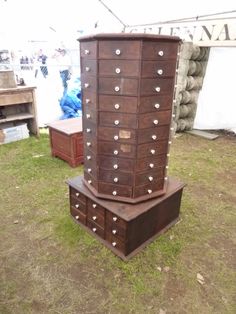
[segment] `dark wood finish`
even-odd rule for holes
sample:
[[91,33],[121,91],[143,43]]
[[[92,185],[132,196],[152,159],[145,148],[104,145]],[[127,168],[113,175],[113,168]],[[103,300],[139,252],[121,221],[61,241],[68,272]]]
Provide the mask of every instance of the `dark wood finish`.
[[55,121],[49,124],[48,123],[49,129],[50,140],[51,148],[51,154],[55,157],[59,157],[64,160],[68,162],[71,167],[75,167],[83,163],[83,143],[82,122],[82,118],[74,118],[70,119]]
[[166,194],[158,198],[153,199],[137,204],[131,204],[114,201],[103,200],[95,197],[85,186],[81,177],[77,177],[68,180],[67,182],[70,188],[70,193],[75,190],[84,195],[86,199],[87,209],[87,215],[81,219],[75,219],[75,216],[79,213],[74,208],[73,204],[70,202],[71,216],[82,226],[115,253],[124,260],[128,259],[140,251],[143,247],[157,236],[166,230],[177,221],[179,215],[182,192],[184,184],[174,179],[170,179]]

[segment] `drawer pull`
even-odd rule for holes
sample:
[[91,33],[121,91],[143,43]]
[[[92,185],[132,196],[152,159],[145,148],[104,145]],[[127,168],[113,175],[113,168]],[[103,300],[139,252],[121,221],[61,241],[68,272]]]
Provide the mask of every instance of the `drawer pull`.
[[154,168],[154,164],[152,163],[150,163],[149,166],[150,168]]
[[92,180],[88,180],[88,184],[91,184],[92,182]]
[[149,189],[147,190],[148,194],[151,194],[153,192],[151,191],[153,190]]
[[120,49],[116,49],[115,53],[116,55],[120,55],[121,54],[121,50]]
[[88,133],[92,132],[91,131],[91,129],[87,128],[86,131]]
[[172,114],[172,117],[175,118],[175,114]]
[[114,155],[118,155],[118,150],[114,150],[113,154],[114,152]]
[[157,109],[161,108],[160,107],[160,104],[157,103],[153,106]]
[[163,74],[163,70],[162,69],[158,69],[157,71],[158,75],[162,75]]
[[117,92],[121,89],[120,88],[119,86],[115,86],[114,90]]
[[89,148],[91,146],[91,142],[87,142],[86,144]]
[[89,83],[85,83],[84,86],[86,88],[88,88],[90,86]]
[[151,149],[150,152],[153,156],[155,154],[155,150],[153,149]]
[[115,104],[114,107],[117,111],[120,107],[120,105],[119,104]]
[[172,141],[169,141],[168,143],[169,145],[172,144]]
[[90,50],[87,49],[83,52],[87,55],[90,54]]
[[85,69],[87,73],[88,72],[90,71],[90,67],[86,67]]
[[171,127],[170,130],[173,131],[174,131],[174,127]]
[[165,168],[168,169],[169,167],[167,164]]
[[91,156],[89,154],[87,157],[87,160],[91,160]]
[[115,234],[113,235],[117,234],[117,230],[113,229],[112,232],[112,234]]
[[155,140],[157,139],[157,136],[156,135],[152,135],[152,139]]
[[92,207],[95,208],[97,207],[97,204],[93,203],[95,204],[92,204]]
[[170,154],[168,152],[167,157],[170,157]]
[[94,216],[91,218],[95,221],[98,219],[96,218],[98,217]]
[[155,87],[156,92],[160,92],[160,90],[161,90],[159,86],[157,87]]
[[164,180],[167,181],[168,179],[168,177],[165,177]]
[[118,164],[114,164],[113,167],[114,169],[118,169]]
[[114,222],[115,222],[119,219],[115,216],[112,217],[114,218],[112,218]]
[[79,220],[79,215],[76,215],[75,218],[77,220]]
[[95,232],[97,231],[97,228],[92,228],[92,231]]
[[79,191],[78,193],[77,191],[75,195],[78,197],[80,195]]
[[115,125],[119,125],[120,121],[119,120],[115,120],[114,123]]
[[86,114],[86,118],[89,119],[91,118],[91,115],[90,114]]
[[153,123],[156,125],[160,122],[156,119],[157,120],[153,120]]
[[117,177],[116,177],[112,180],[116,183],[119,181]]
[[148,178],[151,183],[153,181],[153,177],[151,176],[148,177]]
[[115,71],[118,75],[121,71],[120,68],[116,68]]
[[90,103],[90,99],[87,99],[85,100],[86,104]]
[[119,138],[118,134],[117,136],[116,134],[114,137],[114,140],[118,140]]
[[161,49],[159,52],[158,50],[158,55],[161,56],[165,55],[164,54],[164,53]]
[[88,173],[90,173],[92,172],[91,168],[88,168],[87,172],[88,170]]
[[78,209],[79,208],[79,204],[77,204],[74,206]]
[[118,244],[116,242],[112,242],[112,246],[114,247]]
[[117,195],[117,191],[113,191],[112,193],[115,197]]

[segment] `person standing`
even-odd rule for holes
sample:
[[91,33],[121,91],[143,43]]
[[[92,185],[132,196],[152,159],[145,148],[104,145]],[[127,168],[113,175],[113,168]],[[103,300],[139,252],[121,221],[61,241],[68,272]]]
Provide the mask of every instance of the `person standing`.
[[71,62],[70,58],[65,49],[58,49],[59,55],[57,59],[58,61],[59,70],[62,83],[64,89],[64,93],[66,92],[68,85],[67,81],[70,80],[71,76]]
[[37,61],[38,61],[40,65],[40,69],[42,73],[44,78],[46,78],[48,75],[48,69],[46,64],[47,60],[47,57],[43,52],[41,48],[39,51],[39,53]]

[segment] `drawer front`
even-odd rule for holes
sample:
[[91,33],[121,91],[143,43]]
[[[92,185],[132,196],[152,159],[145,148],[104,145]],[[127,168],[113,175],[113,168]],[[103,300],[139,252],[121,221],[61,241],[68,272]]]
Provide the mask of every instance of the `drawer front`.
[[33,101],[33,93],[31,92],[27,92],[23,91],[22,93],[18,93],[8,94],[0,95],[0,105],[10,105],[17,104],[28,103],[32,103]]
[[97,123],[97,111],[96,113],[95,108],[93,108],[90,106],[85,106],[83,109],[83,120],[86,125],[86,121],[90,121],[92,123]]
[[110,230],[115,229],[123,230],[123,235],[127,234],[126,233],[127,227],[127,222],[118,216],[109,211],[107,211],[106,216],[106,225],[108,229],[107,228],[108,232],[110,227]]
[[136,154],[136,148],[134,145],[128,144],[115,143],[105,142],[100,141],[99,143],[98,152],[101,155],[107,155],[115,157],[119,157],[134,158]]
[[[95,169],[97,168],[96,164],[97,166],[97,157],[98,159],[97,155],[96,155],[91,151],[87,149],[84,152],[84,168],[90,168]],[[88,158],[86,157],[91,156]]]
[[140,59],[141,55],[141,42],[137,40],[131,40],[133,41],[126,40],[118,41],[120,40],[114,41],[116,40],[112,41],[101,40],[100,42],[99,40],[99,59],[129,59],[133,60],[136,59]]
[[96,224],[100,226],[100,227],[104,229],[105,223],[105,210],[103,207],[89,199],[88,201],[88,205],[87,218],[91,221],[92,221]]
[[129,96],[136,96],[138,95],[138,91],[139,83],[138,79],[126,78],[118,79],[120,78],[99,78],[99,93],[102,94],[120,95]]
[[140,186],[134,188],[134,197],[139,197],[145,195],[150,195],[154,192],[158,191],[162,189],[164,185],[164,179],[162,178],[152,183]]
[[162,154],[167,153],[168,143],[167,141],[160,141],[157,143],[151,143],[138,145],[137,153],[137,157],[138,159],[140,158],[154,156]]
[[91,121],[89,120],[91,119],[83,119],[83,134],[84,138],[87,137],[96,137],[97,133],[97,131],[96,124]]
[[112,184],[99,182],[98,192],[101,193],[113,196],[115,201],[115,197],[118,196],[127,197],[131,197],[132,195],[132,187],[128,186],[124,186]]
[[82,92],[82,101],[83,111],[84,109],[84,108],[88,107],[92,109],[96,109],[97,107],[97,99],[95,91],[94,92],[88,91],[86,90],[88,89],[83,89]]
[[86,182],[97,190],[98,190],[98,183],[95,177],[97,175],[95,174],[92,175],[96,175],[94,176],[91,175],[85,171],[84,172],[84,178]]
[[156,112],[150,113],[140,114],[138,118],[138,125],[139,129],[151,128],[151,127],[155,128],[159,126],[160,125],[169,125],[171,121],[171,112],[169,109],[168,111]]
[[164,42],[158,42],[160,43],[154,42],[144,42],[143,44],[142,55],[144,60],[153,60],[176,59],[176,57],[178,49],[178,42],[174,43]]
[[86,90],[90,92],[90,93],[92,92],[96,92],[97,90],[97,78],[94,76],[85,75],[81,76],[81,86],[82,90]]
[[160,155],[138,159],[136,162],[136,172],[140,172],[152,169],[154,171],[159,167],[165,166],[167,159],[167,154],[164,154]]
[[53,145],[53,149],[62,152],[67,155],[70,156],[72,156],[72,149],[73,151],[71,136],[66,135],[60,132],[51,129],[51,137]]
[[79,192],[75,189],[71,187],[70,188],[70,195],[74,198],[85,204],[86,204],[86,197],[80,192]]
[[172,79],[167,78],[157,79],[151,79],[145,78],[147,79],[141,79],[141,83],[140,92],[141,96],[150,95],[169,94],[173,95],[173,90],[174,80]]
[[159,167],[142,173],[137,174],[135,177],[135,186],[138,186],[147,184],[152,183],[156,183],[159,179],[163,179],[165,175],[165,170],[166,170],[164,166],[163,167]]
[[159,140],[163,140],[166,139],[166,141],[169,137],[169,129],[170,129],[169,125],[165,125],[163,126],[159,126],[156,128],[145,129],[141,129],[137,131],[138,136],[138,144],[141,144],[151,142],[157,142],[157,144]]
[[87,226],[92,232],[96,234],[102,238],[105,238],[105,234],[104,229],[100,227],[95,223],[93,221],[87,220]]
[[132,173],[123,172],[115,170],[113,171],[100,169],[99,172],[99,181],[107,182],[108,183],[112,183],[115,185],[133,185],[134,182]]
[[108,112],[100,112],[99,115],[99,121],[101,126],[110,126],[116,128],[131,128],[136,129],[137,125],[137,118],[135,114],[116,113]]
[[85,225],[86,225],[86,215],[84,215],[81,211],[74,209],[76,208],[71,207],[70,210],[70,212],[73,218],[77,221]]
[[176,64],[175,60],[171,61],[144,61],[142,62],[141,71],[141,76],[145,78],[152,77],[160,77],[158,78],[165,77],[174,77],[175,75],[176,68]]
[[104,141],[117,141],[121,143],[129,143],[134,144],[136,141],[136,134],[135,130],[131,129],[115,128],[103,127],[99,127],[98,132],[98,139]]
[[128,60],[100,60],[99,63],[99,76],[111,76],[122,77],[126,76],[131,77],[138,77],[139,75],[139,62],[137,59],[136,61],[132,60],[126,61]]
[[81,75],[90,75],[94,76],[97,75],[97,60],[86,59],[82,59],[81,70]]
[[111,170],[126,171],[134,172],[134,160],[130,159],[123,158],[109,157],[100,155],[98,159],[98,164],[99,168]]
[[106,239],[112,246],[113,247],[121,252],[126,255],[126,243],[123,241],[120,238],[114,236],[108,232],[106,232]]
[[[89,153],[89,151],[92,151],[95,155],[97,152],[97,141],[95,137],[89,136],[91,137],[85,137],[84,142],[84,150],[86,154],[90,154]],[[86,156],[85,154],[85,159],[86,157]]]
[[71,196],[70,198],[70,202],[71,206],[83,213],[86,214],[86,204],[80,201],[78,198]]
[[89,41],[87,42],[81,42],[80,45],[80,55],[82,59],[82,64],[83,62],[83,58],[86,59],[96,59],[97,57],[97,45],[96,41]]
[[163,96],[160,95],[154,96],[140,97],[139,112],[141,113],[154,112],[158,112],[164,110],[170,110],[172,107],[172,95],[171,93]]
[[97,178],[97,167],[95,163],[89,166],[87,165],[88,164],[84,165],[84,172],[86,172],[92,176],[93,178]]
[[120,112],[131,113],[136,113],[137,111],[137,97],[135,97],[113,96],[101,95],[99,97],[99,110],[102,111]]

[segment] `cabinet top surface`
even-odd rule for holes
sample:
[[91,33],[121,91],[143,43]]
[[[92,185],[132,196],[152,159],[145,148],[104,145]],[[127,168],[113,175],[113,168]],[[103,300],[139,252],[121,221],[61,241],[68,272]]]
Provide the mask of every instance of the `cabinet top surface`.
[[0,88],[0,94],[4,94],[8,93],[10,94],[27,91],[31,91],[37,88],[34,86],[17,86],[19,87],[9,88]]
[[102,34],[98,34],[83,36],[79,38],[78,37],[78,41],[83,42],[83,41],[100,40],[139,40],[158,41],[178,42],[182,41],[179,37],[175,36],[159,35],[135,33],[100,33]]
[[55,121],[48,124],[47,124],[49,128],[51,128],[62,132],[69,135],[80,132],[82,132],[82,119],[81,117],[79,118],[74,118],[62,120]]

